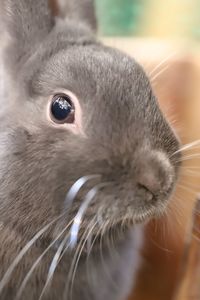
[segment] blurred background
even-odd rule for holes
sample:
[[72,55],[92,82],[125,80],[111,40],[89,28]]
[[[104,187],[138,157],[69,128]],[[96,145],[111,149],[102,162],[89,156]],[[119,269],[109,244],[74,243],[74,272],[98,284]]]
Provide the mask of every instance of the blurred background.
[[112,36],[143,36],[147,37],[151,36],[156,37],[190,38],[198,40],[200,37],[200,0],[170,0],[166,1],[152,0],[96,0],[97,11],[98,15],[100,29],[101,35]]
[[[99,34],[105,43],[118,48],[128,53],[141,63],[149,76],[161,108],[179,137],[183,145],[189,144],[200,139],[200,0],[169,0],[165,1],[155,0],[96,0],[97,13],[99,22]],[[200,241],[191,231],[192,217],[196,200],[200,190],[200,147],[195,142],[195,146],[183,151],[183,160],[180,177],[175,194],[172,198],[167,216],[158,220],[154,220],[146,226],[145,245],[143,251],[143,266],[134,292],[130,299],[137,300],[200,300]],[[200,232],[200,221],[197,216],[198,227]]]

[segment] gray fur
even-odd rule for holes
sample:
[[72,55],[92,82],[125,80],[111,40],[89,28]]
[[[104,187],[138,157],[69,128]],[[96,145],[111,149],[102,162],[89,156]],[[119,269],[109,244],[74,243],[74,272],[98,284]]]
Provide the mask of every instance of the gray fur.
[[[136,276],[140,260],[139,250],[141,243],[140,225],[136,225],[161,214],[165,210],[176,181],[178,168],[176,164],[177,156],[170,156],[180,147],[170,127],[161,112],[145,72],[133,59],[117,50],[107,47],[96,41],[94,34],[96,24],[92,1],[68,1],[63,9],[64,19],[53,19],[47,4],[47,0],[0,0],[1,6],[0,17],[8,34],[7,45],[3,53],[4,65],[4,90],[0,114],[0,254],[0,276],[2,276],[22,248],[41,228],[63,212],[64,201],[67,191],[78,178],[90,174],[100,174],[104,182],[113,182],[111,186],[98,193],[82,224],[81,235],[95,216],[101,214],[102,222],[112,227],[114,248],[118,254],[112,257],[105,237],[102,250],[108,273],[101,259],[98,238],[91,254],[92,263],[90,271],[93,281],[87,277],[87,267],[85,254],[82,255],[77,271],[73,287],[72,294],[74,300],[85,300],[89,299],[100,300],[124,300],[130,290],[132,277]],[[78,96],[82,110],[84,131],[86,136],[76,135],[69,131],[51,126],[46,116],[48,97],[64,88],[70,90]],[[66,219],[49,231],[35,244],[17,267],[0,297],[1,300],[14,300],[20,284],[33,263],[55,236],[59,228],[73,217],[80,207],[82,193],[67,212]],[[56,249],[54,247],[41,262],[28,283],[21,299],[37,300],[45,282],[49,266]],[[60,263],[52,284],[44,298],[47,300],[62,299],[73,254],[67,252]],[[152,199],[148,187],[152,190],[156,198]],[[124,232],[121,236],[121,223],[124,223]],[[84,192],[93,186],[90,182]],[[80,7],[77,11],[72,7]],[[98,232],[98,225],[94,232]],[[67,299],[71,300],[68,294]]]
[[95,8],[94,0],[71,1],[62,0],[58,0],[60,8],[60,13],[62,17],[73,20],[77,22],[79,22],[83,23],[88,26],[94,31],[96,31],[97,27],[97,23],[96,16],[94,8]]

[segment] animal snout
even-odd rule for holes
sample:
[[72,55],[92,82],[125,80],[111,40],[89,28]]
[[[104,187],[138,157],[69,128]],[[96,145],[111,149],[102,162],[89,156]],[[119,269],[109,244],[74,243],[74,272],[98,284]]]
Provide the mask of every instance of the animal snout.
[[139,187],[145,189],[149,194],[149,198],[153,198],[155,199],[162,195],[166,194],[170,192],[173,186],[174,178],[174,171],[172,166],[168,158],[164,153],[160,152],[154,152],[144,155],[139,164],[137,180]]

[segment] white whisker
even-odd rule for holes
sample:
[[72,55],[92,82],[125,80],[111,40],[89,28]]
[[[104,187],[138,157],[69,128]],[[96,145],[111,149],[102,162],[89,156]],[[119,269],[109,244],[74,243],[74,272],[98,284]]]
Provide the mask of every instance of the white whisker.
[[89,176],[84,176],[80,178],[73,184],[68,193],[65,200],[65,209],[68,209],[71,205],[73,202],[78,193],[85,183],[92,179],[100,178],[100,175],[87,175]]
[[188,177],[189,174],[191,178],[192,177],[194,176],[195,177],[200,176],[200,171],[190,170],[190,168],[185,167],[181,167],[182,171],[183,171],[181,175],[181,176]]
[[9,280],[13,272],[17,265],[18,265],[25,255],[33,245],[48,229],[60,219],[65,215],[63,214],[56,218],[51,222],[40,230],[24,247],[17,256],[4,275],[0,283],[0,293],[1,295],[2,291]]
[[56,242],[63,234],[68,228],[71,225],[72,221],[68,223],[68,224],[59,234],[51,243],[46,249],[38,258],[32,266],[31,268],[24,279],[22,283],[16,296],[16,300],[18,300],[20,299],[25,287],[26,287],[27,283],[29,280],[34,271],[40,262],[47,253]]
[[200,191],[200,182],[199,184],[189,183],[188,182],[188,181],[182,179],[181,181],[182,185],[183,183],[185,187],[189,187],[190,189],[190,187],[195,189],[199,189]]
[[[103,227],[102,225],[101,225],[96,234],[95,237],[94,237],[89,249],[87,249],[86,267],[86,269],[88,281],[90,285],[91,288],[92,286],[92,282],[93,278],[94,277],[90,276],[89,267],[89,260],[92,250],[97,239],[98,238]],[[98,220],[97,223],[98,225]]]
[[183,158],[179,158],[181,159],[176,161],[176,162],[180,162],[187,161],[191,160],[195,158],[200,158],[200,153],[196,153],[186,156],[181,157]]
[[108,268],[104,258],[103,251],[103,237],[105,234],[105,232],[107,228],[107,224],[106,222],[101,232],[100,243],[100,254],[102,266],[104,270],[105,276],[107,276],[108,279],[111,285],[116,289],[118,288],[116,283],[114,281],[109,270],[109,268]]
[[167,62],[173,57],[176,55],[176,52],[173,53],[169,55],[165,58],[155,67],[154,68],[148,75],[150,78],[153,74],[154,76],[155,71],[156,71],[163,65]]
[[117,262],[120,258],[119,253],[117,252],[113,237],[112,230],[112,226],[111,228],[110,235],[111,235],[110,239],[111,240],[107,239],[107,243],[110,245],[111,242],[111,247],[108,247],[110,254],[110,256],[114,256],[114,258]]
[[200,147],[200,140],[196,140],[188,144],[184,145],[178,150],[173,153],[170,157],[172,157],[177,154],[184,151],[197,148]]
[[[65,215],[65,213],[64,213],[58,217],[51,222],[40,230],[24,247],[17,256],[4,275],[0,282],[0,293],[1,295],[2,291],[9,280],[13,272],[17,265],[18,265],[25,255],[37,240],[55,223]],[[69,191],[66,197],[65,202],[65,209],[69,208],[80,189],[88,180],[93,179],[100,177],[100,175],[91,175],[89,176],[85,176],[76,181]]]
[[192,172],[196,172],[196,170],[200,170],[200,166],[199,166],[194,165],[196,166],[190,166],[192,165],[186,166],[182,165],[181,168],[181,169],[185,169],[191,171]]
[[[69,292],[70,283],[72,276],[75,264],[76,264],[77,257],[79,253],[80,249],[82,245],[82,243],[86,237],[88,233],[88,229],[90,229],[92,225],[93,228],[93,224],[94,222],[96,217],[94,217],[89,223],[86,229],[85,230],[84,234],[82,236],[78,246],[75,252],[70,268],[68,276],[67,282],[64,293],[64,297],[62,298],[67,299],[68,299],[67,295]],[[96,225],[96,222],[95,223]]]
[[169,66],[167,66],[165,67],[159,71],[152,77],[150,79],[152,84],[159,76],[161,76],[167,69],[168,71]]
[[[70,244],[68,243],[67,245],[67,241],[69,238],[69,234],[67,234],[59,246],[54,256],[48,271],[47,279],[40,295],[39,300],[41,300],[44,295],[46,290],[51,283],[57,267],[60,261],[66,252],[69,248]],[[62,250],[64,249],[64,251]],[[62,252],[63,251],[63,254]]]
[[[92,232],[95,227],[97,223],[96,221],[92,226],[92,222],[91,221],[90,226],[88,226],[89,230],[89,231],[86,237],[85,236],[85,240],[82,245],[82,246],[79,251],[79,253],[77,257],[76,262],[74,266],[74,270],[71,278],[71,286],[70,295],[70,299],[72,299],[72,295],[74,282],[76,273],[78,266],[79,261],[84,248],[87,242],[87,239],[91,236]],[[93,222],[95,219],[94,217]],[[81,247],[81,242],[80,245]],[[87,233],[87,230],[86,231]]]
[[70,247],[73,248],[76,246],[78,238],[78,234],[83,217],[86,211],[97,193],[100,189],[110,184],[108,183],[100,183],[93,188],[87,193],[83,202],[79,209],[77,214],[74,218],[74,221],[70,231]]
[[197,194],[196,191],[193,190],[183,185],[182,186],[179,182],[179,184],[177,184],[177,187],[191,193],[191,194],[196,195]]

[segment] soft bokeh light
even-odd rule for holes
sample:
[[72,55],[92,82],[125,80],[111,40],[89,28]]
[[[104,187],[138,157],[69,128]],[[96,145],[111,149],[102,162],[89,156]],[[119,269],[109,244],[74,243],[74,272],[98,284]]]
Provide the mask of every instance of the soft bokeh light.
[[96,0],[98,14],[100,27],[100,33],[107,36],[150,36],[163,38],[167,37],[178,38],[185,38],[200,39],[200,0],[170,0],[166,1],[152,0]]

